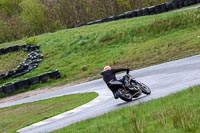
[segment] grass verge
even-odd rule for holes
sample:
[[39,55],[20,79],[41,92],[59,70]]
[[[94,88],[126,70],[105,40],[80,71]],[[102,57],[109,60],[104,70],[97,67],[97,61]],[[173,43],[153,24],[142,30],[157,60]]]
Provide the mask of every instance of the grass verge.
[[195,86],[185,90],[184,90],[168,96],[136,105],[135,106],[125,107],[121,109],[107,113],[101,116],[83,121],[53,132],[54,133],[95,133],[153,133],[155,132],[164,133],[168,132],[171,133],[177,132],[175,133],[191,132],[196,133],[200,132],[200,114],[199,116],[200,110],[200,86]]
[[6,72],[10,70],[16,69],[17,65],[19,65],[20,62],[23,62],[24,58],[25,60],[27,56],[27,53],[22,51],[17,51],[19,52],[14,52],[3,55],[0,55],[0,59],[1,63],[0,68],[0,73]]
[[76,94],[63,96],[61,97],[53,98],[45,100],[19,105],[9,107],[0,109],[0,132],[3,133],[8,133],[17,131],[19,129],[32,124],[51,117],[56,115],[67,111],[86,103],[97,97],[97,93],[92,92],[90,93]]
[[[151,65],[173,60],[197,54],[200,54],[200,9],[192,9],[194,10],[175,12],[169,12],[157,15],[147,16],[136,18],[122,20],[88,26],[85,26],[78,28],[64,30],[52,33],[45,34],[31,38],[30,39],[41,46],[41,51],[44,55],[44,60],[40,63],[38,68],[25,75],[19,77],[13,80],[18,80],[40,74],[55,69],[59,69],[63,76],[62,79],[48,82],[36,87],[42,87],[52,85],[60,85],[79,80],[86,79],[92,80],[100,77],[100,72],[103,66],[108,65],[115,67],[128,67],[134,69],[145,67]],[[0,80],[0,85],[7,82],[13,82],[12,78],[7,80]],[[9,44],[1,44],[0,47],[6,46]],[[24,43],[24,41],[22,40],[17,43]]]

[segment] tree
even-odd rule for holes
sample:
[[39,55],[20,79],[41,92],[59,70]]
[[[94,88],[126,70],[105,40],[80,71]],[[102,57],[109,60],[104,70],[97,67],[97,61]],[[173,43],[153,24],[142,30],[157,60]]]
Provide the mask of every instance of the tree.
[[45,14],[46,8],[39,0],[23,0],[21,4],[20,2],[20,6],[22,9],[22,13],[21,11],[20,17],[24,23],[26,25],[24,25],[28,30],[29,34],[36,34],[43,33],[47,31],[46,29],[46,25],[48,25],[47,18]]
[[171,0],[0,0],[0,27],[1,31],[0,32],[1,37],[0,43],[2,42],[14,40],[19,39],[25,36],[30,36],[39,34],[47,32],[51,32],[76,25],[83,24],[95,20],[100,19],[114,15],[120,14],[129,10],[132,10],[157,4]]
[[0,16],[2,17],[4,15],[5,16],[9,16],[7,17],[12,16],[19,13],[21,9],[20,10],[19,3],[23,0],[0,0],[0,12],[1,12]]

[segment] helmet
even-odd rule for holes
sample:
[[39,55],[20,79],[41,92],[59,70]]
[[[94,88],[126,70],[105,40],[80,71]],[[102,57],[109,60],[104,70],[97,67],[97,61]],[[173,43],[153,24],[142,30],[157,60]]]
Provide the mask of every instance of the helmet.
[[105,66],[103,70],[105,71],[110,70],[111,70],[111,67],[109,66]]

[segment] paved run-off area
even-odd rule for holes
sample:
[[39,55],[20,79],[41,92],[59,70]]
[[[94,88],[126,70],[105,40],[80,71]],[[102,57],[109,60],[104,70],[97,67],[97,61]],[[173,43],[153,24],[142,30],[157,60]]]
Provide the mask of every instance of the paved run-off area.
[[[137,70],[132,71],[130,74],[134,76],[137,80],[142,82],[148,85],[152,90],[152,94],[148,96],[144,95],[137,99],[131,102],[127,103],[119,99],[117,100],[114,99],[111,92],[107,88],[104,82],[100,79],[93,81],[57,90],[43,94],[38,95],[26,98],[16,101],[0,104],[1,109],[3,107],[34,101],[35,101],[52,97],[64,95],[73,93],[88,92],[95,91],[100,95],[96,99],[84,105],[54,117],[32,125],[23,129],[18,130],[18,132],[31,133],[43,132],[47,132],[58,129],[71,124],[75,122],[100,115],[111,110],[117,109],[125,106],[132,105],[149,100],[161,97],[188,87],[193,85],[200,84],[200,55],[196,55],[191,57],[157,65]],[[124,74],[120,74],[119,77],[123,75]]]

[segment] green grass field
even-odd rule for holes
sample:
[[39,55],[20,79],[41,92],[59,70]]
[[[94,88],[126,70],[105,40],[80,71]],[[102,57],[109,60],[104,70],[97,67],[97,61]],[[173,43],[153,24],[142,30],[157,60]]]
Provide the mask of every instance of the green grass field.
[[135,106],[125,107],[121,109],[107,113],[101,116],[83,121],[78,123],[76,123],[64,128],[53,132],[54,133],[167,133],[199,133],[200,131],[200,114],[199,116],[200,110],[200,86],[196,86],[188,89],[165,97],[139,104]]
[[19,129],[43,120],[54,116],[72,109],[88,102],[97,97],[97,93],[92,92],[90,93],[76,94],[63,96],[61,97],[53,98],[45,100],[19,105],[9,107],[0,109],[0,132],[3,133],[11,133],[15,132]]
[[[59,69],[63,76],[60,80],[50,80],[44,84],[39,84],[32,86],[29,90],[47,86],[55,86],[77,81],[82,81],[95,79],[100,77],[100,73],[104,65],[110,65],[114,67],[127,67],[135,69],[144,67],[193,55],[200,54],[200,9],[193,9],[193,10],[181,12],[170,12],[157,15],[122,20],[77,28],[64,30],[53,33],[49,33],[38,36],[27,38],[14,42],[0,44],[0,48],[9,46],[17,43],[22,44],[26,42],[30,42],[39,44],[44,55],[44,60],[40,63],[38,68],[27,74],[14,79],[0,80],[0,85],[36,75],[55,69]],[[200,86],[196,86],[182,92],[176,93],[162,99],[150,101],[146,103],[142,103],[136,106],[128,107],[108,113],[100,117],[87,120],[54,132],[82,132],[87,133],[103,132],[120,133],[135,132],[139,133],[148,132],[188,132],[200,132],[200,119],[199,115],[200,111],[199,100]],[[32,103],[0,109],[0,132],[14,132],[18,129],[23,127],[50,117],[86,103],[97,96],[96,92],[85,95],[75,95],[46,100],[39,102]],[[28,54],[21,51],[0,56],[0,72],[4,72],[17,66]],[[17,92],[28,91],[24,89]],[[3,97],[8,95],[1,95]]]
[[198,37],[200,34],[200,9],[193,9],[193,10],[181,12],[170,12],[157,15],[121,20],[100,24],[64,30],[53,33],[49,33],[22,40],[16,42],[1,44],[0,47],[3,47],[17,43],[34,42],[41,46],[41,51],[44,55],[44,60],[40,63],[38,68],[25,75],[19,77],[15,79],[0,80],[0,85],[11,81],[25,78],[40,74],[51,70],[58,69],[60,70],[63,76],[61,80],[50,81],[45,84],[41,84],[31,88],[32,89],[40,87],[60,85],[79,80],[82,81],[95,79],[100,77],[100,73],[104,65],[110,65],[114,67],[128,67],[134,69],[136,69],[152,65],[185,57],[193,55],[200,54],[200,38]]
[[8,72],[6,71],[16,69],[17,65],[19,65],[20,62],[24,62],[22,61],[27,57],[27,53],[26,53],[22,51],[18,51],[20,52],[7,53],[9,54],[1,55],[0,58],[1,63],[0,68],[0,72]]

